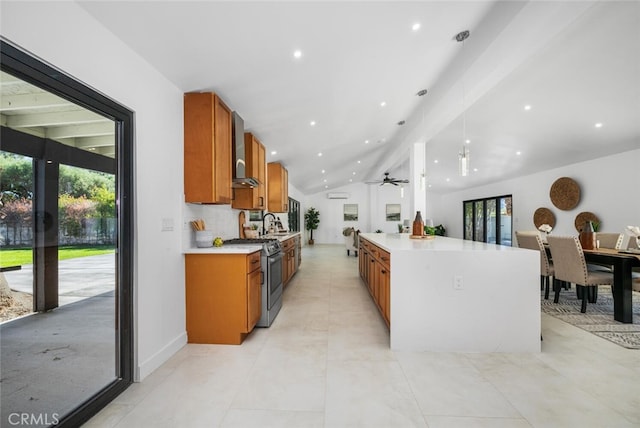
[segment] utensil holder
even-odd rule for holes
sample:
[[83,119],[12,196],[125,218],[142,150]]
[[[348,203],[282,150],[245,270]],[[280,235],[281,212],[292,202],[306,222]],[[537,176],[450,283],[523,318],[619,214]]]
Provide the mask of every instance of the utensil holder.
[[197,248],[203,248],[212,247],[214,238],[213,231],[204,230],[202,231],[195,231],[195,240]]

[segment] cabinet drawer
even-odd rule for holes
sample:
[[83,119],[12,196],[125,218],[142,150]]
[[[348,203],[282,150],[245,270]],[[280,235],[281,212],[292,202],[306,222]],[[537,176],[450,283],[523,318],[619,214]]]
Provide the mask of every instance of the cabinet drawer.
[[260,261],[261,253],[262,252],[258,251],[247,256],[247,273],[252,272],[255,270],[260,268]]
[[377,250],[378,258],[379,258],[381,263],[388,269],[390,268],[390,254],[386,251],[378,248]]

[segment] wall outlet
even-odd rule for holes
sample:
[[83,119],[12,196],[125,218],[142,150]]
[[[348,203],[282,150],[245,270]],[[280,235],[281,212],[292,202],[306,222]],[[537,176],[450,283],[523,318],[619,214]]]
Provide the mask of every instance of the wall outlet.
[[161,231],[173,231],[174,229],[174,219],[172,218],[162,218],[161,223]]
[[453,288],[456,290],[462,290],[463,288],[463,277],[460,275],[455,275],[453,281]]

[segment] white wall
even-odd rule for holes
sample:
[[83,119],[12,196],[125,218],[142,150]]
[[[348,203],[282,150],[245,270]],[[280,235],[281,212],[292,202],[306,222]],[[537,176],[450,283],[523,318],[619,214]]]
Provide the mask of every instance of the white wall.
[[[134,283],[136,324],[135,341],[137,375],[141,380],[177,351],[186,342],[185,325],[184,266],[182,251],[183,166],[182,92],[167,80],[127,46],[105,29],[74,2],[2,2],[1,31],[5,38],[129,108],[135,112],[135,170],[129,173],[135,173],[135,238]],[[174,232],[161,232],[162,218],[174,219]]]
[[[405,197],[401,199],[399,187],[389,185],[381,186],[356,183],[349,185],[321,192],[308,196],[305,203],[305,211],[310,207],[316,208],[320,213],[320,223],[318,228],[314,233],[314,240],[318,243],[344,243],[342,232],[344,227],[353,227],[364,232],[374,232],[377,228],[389,233],[394,233],[398,231],[397,224],[403,221],[386,221],[386,204],[401,204],[401,220],[407,218],[413,219],[413,215],[409,212],[410,206],[410,194],[409,187],[405,188]],[[358,204],[358,221],[344,221],[343,204]],[[327,199],[327,193],[342,193],[347,193],[351,196],[347,199]]]
[[[493,184],[444,195],[428,194],[428,203],[435,222],[442,222],[447,229],[448,236],[461,238],[463,234],[462,219],[462,201],[467,200],[509,194],[513,194],[513,230],[534,230],[533,217],[535,210],[541,207],[548,207],[556,216],[556,225],[552,233],[559,235],[577,235],[573,220],[580,213],[586,211],[594,213],[601,221],[601,232],[621,232],[628,225],[640,225],[640,198],[638,173],[640,169],[640,149],[590,161],[573,164],[565,167],[554,169]],[[571,211],[562,211],[554,206],[549,197],[549,189],[556,179],[566,176],[573,179],[580,185],[581,195],[579,204]]]

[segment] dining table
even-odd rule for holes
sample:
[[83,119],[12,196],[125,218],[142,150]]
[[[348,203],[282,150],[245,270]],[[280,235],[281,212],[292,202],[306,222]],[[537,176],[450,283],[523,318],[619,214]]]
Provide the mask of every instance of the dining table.
[[602,248],[591,250],[583,250],[586,262],[589,262],[610,265],[613,267],[614,282],[613,288],[614,310],[614,319],[623,323],[633,323],[632,294],[633,296],[632,284],[633,280],[632,273],[634,267],[640,267],[640,252],[632,252],[632,250],[621,250]]

